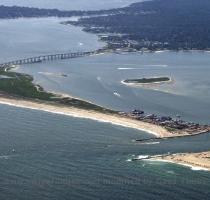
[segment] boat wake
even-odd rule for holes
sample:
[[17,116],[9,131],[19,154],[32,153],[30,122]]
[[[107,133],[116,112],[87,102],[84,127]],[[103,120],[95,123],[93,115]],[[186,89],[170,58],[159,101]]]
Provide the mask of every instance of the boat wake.
[[118,97],[122,97],[121,96],[119,93],[115,92],[113,94]]
[[152,65],[147,64],[149,65],[144,65],[141,67],[119,67],[116,69],[121,70],[137,70],[144,69],[146,67],[158,67],[165,68],[169,66],[165,64],[150,64]]
[[101,81],[101,77],[98,76],[97,79],[99,81]]
[[133,68],[125,67],[116,68],[119,70],[129,70],[140,69],[138,68]]
[[152,65],[145,65],[143,66],[150,67],[161,67],[165,68],[169,66],[165,64],[155,64],[157,65],[154,64]]
[[144,142],[139,144],[143,145],[151,145],[160,144],[160,142]]
[[6,159],[6,160],[10,158],[10,156],[8,155],[2,155],[4,156],[0,156],[0,159]]
[[83,46],[85,44],[81,42],[78,43],[79,46]]

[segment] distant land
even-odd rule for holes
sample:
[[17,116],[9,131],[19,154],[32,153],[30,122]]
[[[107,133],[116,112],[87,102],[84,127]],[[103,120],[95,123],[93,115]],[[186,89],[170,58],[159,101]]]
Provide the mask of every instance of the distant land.
[[64,23],[84,27],[84,31],[100,34],[100,39],[107,42],[110,49],[123,48],[128,48],[136,50],[210,50],[210,1],[206,0],[199,1],[195,0],[154,0],[144,2],[134,3],[127,7],[116,9],[93,11],[63,11],[56,9],[45,9],[22,7],[15,6],[11,7],[5,6],[0,6],[0,18],[41,17],[61,17],[84,16],[77,21],[69,21]]
[[204,0],[200,1],[196,0],[154,0],[132,4],[128,7],[118,9],[118,13],[114,11],[113,15],[92,17],[88,18],[82,18],[78,21],[69,23],[74,25],[83,26],[85,31],[100,34],[104,34],[101,39],[108,42],[111,48],[116,48],[129,47],[138,50],[166,50],[164,49],[173,50],[210,50],[210,0]]
[[57,9],[49,9],[31,8],[27,7],[11,6],[5,6],[1,5],[0,8],[0,18],[6,19],[19,18],[23,17],[27,18],[36,17],[64,17],[81,16],[90,14],[94,14],[96,12],[92,11],[61,11]]
[[41,17],[63,17],[82,16],[91,16],[89,15],[96,16],[101,15],[118,14],[122,11],[119,9],[102,10],[90,11],[80,10],[82,11],[77,10],[73,10],[67,11],[69,10],[50,9],[38,8],[28,7],[12,6],[8,6],[0,5],[0,19],[8,19],[19,18],[26,17],[24,18]]

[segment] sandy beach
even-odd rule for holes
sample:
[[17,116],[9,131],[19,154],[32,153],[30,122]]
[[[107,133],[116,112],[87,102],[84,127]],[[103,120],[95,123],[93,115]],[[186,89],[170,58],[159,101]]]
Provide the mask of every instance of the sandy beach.
[[39,101],[26,100],[24,99],[13,98],[1,96],[0,99],[0,104],[1,104],[23,108],[37,110],[58,114],[74,117],[80,118],[89,119],[101,122],[108,123],[125,127],[130,128],[136,129],[142,131],[152,134],[157,137],[169,137],[173,135],[169,131],[162,127],[152,124],[135,120],[127,117],[124,117],[120,115],[110,114],[94,111],[72,107],[70,107],[54,103],[47,104],[47,103]]
[[183,153],[168,155],[160,157],[159,156],[156,158],[152,158],[151,160],[163,161],[170,162],[178,164],[192,168],[194,170],[206,170],[210,171],[210,151],[206,151],[208,152],[194,153]]

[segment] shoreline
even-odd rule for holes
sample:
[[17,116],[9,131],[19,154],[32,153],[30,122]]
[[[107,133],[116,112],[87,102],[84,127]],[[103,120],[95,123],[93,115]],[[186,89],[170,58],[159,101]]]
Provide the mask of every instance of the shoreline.
[[[123,81],[122,79],[121,84],[127,85],[125,86],[136,87],[149,87],[165,84],[172,84],[174,81],[170,76],[169,80],[165,81],[160,81],[148,83],[126,83],[124,79]],[[151,78],[155,78],[157,77],[153,77]]]
[[96,104],[64,94],[59,94],[45,91],[41,86],[34,83],[32,76],[25,74],[18,73],[10,71],[11,67],[6,67],[1,69],[1,75],[7,75],[13,79],[2,79],[1,82],[2,82],[0,96],[0,104],[5,104],[11,106],[43,111],[63,115],[80,118],[89,119],[97,121],[104,122],[138,130],[150,133],[156,137],[152,139],[161,139],[186,136],[193,136],[199,134],[205,133],[210,131],[210,125],[202,125],[194,123],[186,122],[182,120],[173,119],[171,116],[158,116],[154,114],[147,114],[140,110],[134,110],[130,112],[122,112],[106,108]]
[[152,156],[152,158],[147,159],[150,161],[158,161],[163,162],[172,163],[184,166],[189,167],[193,170],[199,170],[210,171],[210,151],[205,151],[207,152],[193,153],[180,153],[168,155],[156,156]]
[[112,124],[120,126],[134,129],[146,132],[160,138],[170,137],[173,133],[170,132],[164,128],[156,125],[145,122],[139,121],[126,117],[120,116],[122,115],[105,113],[84,109],[67,106],[50,102],[39,101],[10,97],[0,96],[0,104],[11,106],[15,107],[28,109],[41,111],[67,116],[78,118],[88,119],[100,122]]

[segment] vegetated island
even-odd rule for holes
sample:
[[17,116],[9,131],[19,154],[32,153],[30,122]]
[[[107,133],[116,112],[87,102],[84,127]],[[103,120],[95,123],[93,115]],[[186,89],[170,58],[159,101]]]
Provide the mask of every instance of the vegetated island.
[[127,79],[122,81],[123,84],[130,85],[149,85],[158,84],[167,83],[171,82],[171,78],[167,77],[151,77],[153,78],[148,78],[132,79]]
[[2,67],[0,70],[0,103],[14,106],[45,111],[60,114],[82,118],[86,118],[90,119],[114,124],[122,126],[136,129],[148,132],[152,134],[157,138],[188,136],[205,133],[210,131],[210,126],[206,125],[197,124],[197,123],[186,122],[180,119],[174,119],[171,117],[157,116],[154,114],[147,114],[142,111],[138,110],[134,110],[129,112],[125,112],[117,111],[105,108],[86,101],[68,96],[64,96],[45,91],[42,87],[33,83],[33,78],[32,76],[11,71],[11,67]]

